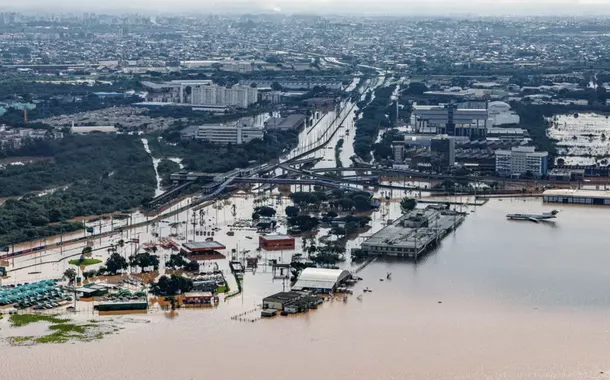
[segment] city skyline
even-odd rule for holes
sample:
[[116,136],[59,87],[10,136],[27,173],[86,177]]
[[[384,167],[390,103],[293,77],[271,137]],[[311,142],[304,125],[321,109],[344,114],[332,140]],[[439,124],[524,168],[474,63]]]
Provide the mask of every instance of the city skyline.
[[64,0],[51,5],[45,0],[23,0],[18,3],[0,0],[0,11],[57,12],[133,12],[178,14],[188,12],[194,12],[202,14],[273,13],[303,13],[323,15],[333,14],[348,15],[398,15],[402,16],[415,15],[471,15],[490,16],[513,15],[593,15],[610,14],[610,4],[604,0],[540,0],[533,2],[525,0],[474,0],[467,3],[460,3],[450,0],[429,0],[425,2],[410,0],[399,1],[395,0],[381,0],[374,3],[361,0],[312,0],[308,1],[298,0],[227,0],[222,2],[215,0],[206,1],[178,0],[170,3],[159,0],[133,0],[127,4],[118,0],[110,0],[103,2],[86,2],[71,0]]

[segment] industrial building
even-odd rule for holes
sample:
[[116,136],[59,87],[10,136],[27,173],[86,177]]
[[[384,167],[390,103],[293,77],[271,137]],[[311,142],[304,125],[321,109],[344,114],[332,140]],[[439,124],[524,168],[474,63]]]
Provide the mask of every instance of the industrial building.
[[439,135],[431,140],[431,161],[432,167],[436,172],[443,173],[449,171],[455,164],[455,140],[449,136],[445,135]]
[[318,293],[333,293],[341,283],[351,277],[351,273],[346,270],[318,268],[306,268],[301,273],[292,289],[296,291],[312,291]]
[[520,117],[513,111],[511,111],[511,106],[507,103],[499,101],[495,101],[488,104],[488,114],[491,122],[491,126],[510,125],[517,125],[520,121]]
[[610,205],[610,190],[583,190],[561,189],[552,189],[544,191],[543,196],[543,201],[549,203],[574,204],[597,205]]
[[307,311],[311,308],[315,308],[319,305],[323,303],[323,299],[321,297],[313,295],[307,292],[288,291],[290,292],[281,292],[264,298],[262,304],[262,316],[274,316],[278,310],[287,314],[294,314]]
[[302,114],[293,114],[283,118],[279,117],[275,117],[271,118],[265,122],[265,127],[268,129],[291,130],[295,130],[299,129],[305,125],[306,116]]
[[264,129],[256,127],[244,127],[238,124],[235,123],[231,124],[210,124],[199,126],[195,135],[195,139],[197,139],[220,144],[242,144],[247,143],[255,139],[263,139],[264,135]]
[[271,250],[291,250],[295,249],[295,238],[285,235],[259,235],[259,248],[270,251]]
[[470,109],[460,108],[455,104],[436,105],[436,106],[414,104],[411,119],[411,124],[415,129],[417,133],[425,133],[444,134],[452,136],[482,137],[486,135],[487,130],[490,126],[488,109]]
[[535,147],[523,146],[518,147],[514,147],[510,150],[498,150],[495,152],[496,160],[496,173],[501,176],[512,177],[518,177],[530,172],[533,177],[540,178],[546,176],[548,171],[548,152],[536,152]]
[[465,218],[465,214],[450,210],[442,206],[429,206],[425,209],[416,209],[398,219],[391,225],[386,227],[373,235],[361,245],[360,251],[362,255],[408,257],[416,260],[439,240],[445,236],[448,232],[456,228]]

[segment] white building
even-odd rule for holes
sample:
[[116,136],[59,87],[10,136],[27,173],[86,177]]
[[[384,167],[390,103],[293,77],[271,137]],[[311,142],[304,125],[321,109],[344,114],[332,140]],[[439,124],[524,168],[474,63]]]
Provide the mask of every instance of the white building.
[[255,139],[262,139],[264,136],[264,129],[257,127],[248,127],[236,123],[232,124],[209,124],[198,127],[195,138],[198,139],[220,144],[242,144],[247,143]]
[[535,177],[545,177],[548,171],[548,152],[536,152],[534,147],[516,147],[509,150],[498,150],[495,152],[496,158],[496,171],[499,175],[504,176],[517,177],[529,172]]
[[453,104],[431,106],[414,104],[411,120],[411,124],[418,133],[427,133],[440,134],[452,136],[465,136],[474,137],[485,136],[487,129],[491,126],[487,109],[470,109],[458,108]]
[[305,268],[301,273],[296,283],[292,288],[293,291],[315,291],[325,293],[329,293],[334,292],[341,282],[347,279],[351,276],[350,272],[346,270],[336,269],[314,268]]
[[499,101],[490,102],[488,106],[488,111],[492,126],[508,125],[513,124],[519,124],[521,118],[513,111],[511,111],[511,106],[507,103]]

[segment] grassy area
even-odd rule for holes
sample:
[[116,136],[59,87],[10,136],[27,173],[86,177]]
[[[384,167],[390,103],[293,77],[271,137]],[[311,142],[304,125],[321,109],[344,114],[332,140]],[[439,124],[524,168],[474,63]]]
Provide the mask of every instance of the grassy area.
[[219,286],[216,290],[215,294],[226,293],[230,291],[230,290],[229,286],[225,284],[226,285]]
[[42,321],[57,324],[65,323],[69,321],[68,319],[61,319],[54,316],[49,315],[27,314],[15,314],[10,316],[10,320],[13,327],[20,327],[25,326],[31,323],[41,322]]
[[78,260],[80,259],[76,259],[74,260],[70,260],[69,263],[70,264],[78,266],[84,265],[86,266],[93,265],[97,264],[102,263],[102,260],[94,259],[85,259],[82,261]]
[[61,319],[54,316],[27,314],[21,315],[11,315],[10,319],[13,327],[20,327],[28,324],[42,321],[52,323],[49,327],[51,333],[47,335],[37,337],[27,336],[10,337],[10,342],[15,345],[24,345],[36,343],[40,344],[53,343],[65,343],[71,340],[83,340],[100,339],[104,336],[104,332],[94,330],[90,331],[99,325],[93,323],[89,324],[80,325],[69,323],[70,319]]

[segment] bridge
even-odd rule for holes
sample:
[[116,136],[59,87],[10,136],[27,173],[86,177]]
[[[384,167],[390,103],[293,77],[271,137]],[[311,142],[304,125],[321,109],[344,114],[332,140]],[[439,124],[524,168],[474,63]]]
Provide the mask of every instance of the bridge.
[[145,207],[151,209],[161,206],[174,197],[178,196],[184,190],[194,183],[194,181],[188,181],[180,185],[172,188],[160,195],[156,197],[146,204]]
[[[371,192],[366,190],[345,184],[339,181],[335,181],[312,178],[313,179],[285,178],[278,177],[272,178],[244,177],[246,178],[234,178],[234,182],[239,183],[271,184],[282,185],[280,184],[294,185],[315,185],[325,187],[342,189],[342,190],[358,192],[367,192],[372,194]],[[358,185],[363,185],[360,183],[354,183]]]
[[[303,176],[307,176],[318,179],[326,181],[333,181],[341,183],[351,184],[358,185],[367,185],[361,181],[357,180],[339,177],[339,178],[330,177],[317,174],[312,171],[303,171],[287,166],[281,166],[280,168],[288,172],[291,172]],[[437,190],[431,189],[427,187],[423,188],[420,187],[410,186],[386,185],[386,184],[375,183],[369,186],[380,188],[393,190],[414,191],[441,192],[445,192],[445,190]],[[319,169],[323,172],[325,170]],[[349,171],[354,171],[352,170],[346,169]]]

